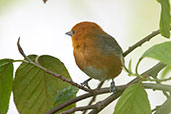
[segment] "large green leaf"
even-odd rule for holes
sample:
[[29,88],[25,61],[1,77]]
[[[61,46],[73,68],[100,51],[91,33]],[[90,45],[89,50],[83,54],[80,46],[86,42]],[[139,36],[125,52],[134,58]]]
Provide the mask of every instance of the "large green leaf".
[[150,57],[158,60],[162,62],[163,63],[168,64],[166,65],[171,65],[171,42],[163,42],[165,43],[158,44],[154,46],[153,46],[145,52],[142,56],[142,58],[145,57]]
[[13,67],[12,60],[10,59],[4,59],[0,60],[0,114],[6,114],[8,110],[9,101],[11,93],[12,88],[13,76]]
[[160,29],[161,35],[163,35],[165,37],[169,38],[170,36],[170,7],[169,0],[160,0],[161,5],[161,9],[160,24]]
[[[43,114],[47,112],[51,109],[54,108],[54,104],[56,100],[56,94],[60,91],[69,86],[69,84],[64,82],[57,78],[30,64],[26,63],[22,63],[17,70],[15,75],[14,86],[13,84],[14,99],[16,106],[20,114]],[[47,69],[62,75],[65,77],[70,79],[69,73],[68,72],[63,63],[58,60],[58,59],[51,56],[45,55],[38,57],[38,60],[36,55],[32,55],[28,57],[30,58],[34,61],[36,59],[38,63]]]
[[116,105],[115,108],[114,114],[152,114],[150,107],[149,101],[148,100],[146,91],[144,89],[141,84],[137,83],[139,84],[135,84],[130,86],[124,91]]

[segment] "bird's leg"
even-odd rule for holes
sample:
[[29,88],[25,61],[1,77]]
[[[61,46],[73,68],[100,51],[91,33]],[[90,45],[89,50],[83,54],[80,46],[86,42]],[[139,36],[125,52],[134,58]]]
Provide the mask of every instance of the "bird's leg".
[[88,84],[88,82],[93,78],[90,78],[86,80],[82,83],[81,84],[82,86],[86,86],[87,88],[91,89]]
[[110,92],[113,92],[115,94],[116,93],[116,89],[114,80],[113,78],[111,84],[110,88]]

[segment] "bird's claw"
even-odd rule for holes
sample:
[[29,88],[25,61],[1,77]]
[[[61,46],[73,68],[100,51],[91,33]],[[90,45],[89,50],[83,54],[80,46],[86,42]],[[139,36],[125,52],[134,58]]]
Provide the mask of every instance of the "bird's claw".
[[81,85],[86,87],[90,89],[91,89],[89,85],[88,86],[88,82],[93,78],[90,78],[86,80],[82,83],[81,84]]
[[111,84],[109,89],[111,89],[108,91],[113,92],[113,94],[116,94],[116,89],[114,80],[112,80]]

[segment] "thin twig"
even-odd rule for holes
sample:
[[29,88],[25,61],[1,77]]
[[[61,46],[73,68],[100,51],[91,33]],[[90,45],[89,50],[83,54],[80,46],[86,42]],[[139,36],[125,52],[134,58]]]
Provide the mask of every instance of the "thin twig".
[[22,48],[20,44],[20,38],[19,36],[17,43],[18,50],[20,53],[24,58],[26,60],[30,63],[34,63],[31,59],[27,57]]
[[129,49],[124,52],[123,54],[124,58],[126,56],[135,49],[140,46],[147,41],[148,41],[154,37],[155,36],[159,34],[160,34],[160,30],[157,30],[153,32],[152,33],[145,37],[141,40],[134,44],[133,46],[129,47]]
[[66,78],[60,74],[58,74],[49,70],[44,67],[42,67],[42,66],[38,64],[33,62],[30,58],[27,57],[22,48],[20,44],[20,38],[19,38],[17,43],[18,49],[20,53],[28,62],[29,63],[35,66],[36,67],[40,68],[42,70],[47,73],[52,75],[53,76],[58,78],[65,82],[70,83],[72,85],[77,87],[78,88],[83,90],[87,92],[94,92],[90,89],[88,89],[83,86],[80,85],[67,78]]
[[[97,95],[94,95],[90,101],[88,105],[92,105],[92,104],[96,99]],[[99,90],[102,86],[104,83],[104,81],[101,81],[96,89],[98,89]],[[85,114],[87,111],[88,110],[84,110],[82,114]]]
[[49,70],[48,70],[45,68],[39,65],[36,66],[41,69],[47,73],[52,75],[53,76],[54,76],[60,79],[65,82],[69,83],[74,86],[87,92],[93,93],[91,92],[94,92],[90,89],[88,89],[83,86],[82,86],[79,84],[75,82],[74,82],[70,79],[64,77],[60,74],[58,74]]
[[78,107],[74,107],[70,109],[60,113],[61,114],[70,114],[77,111],[82,111],[87,110],[94,109],[98,106],[94,105],[87,105],[89,106]]
[[106,107],[106,106],[112,102],[116,99],[121,95],[123,91],[121,92],[117,92],[114,96],[113,94],[106,98],[105,100],[97,102],[96,104],[97,108],[92,110],[89,114],[96,114]]
[[162,92],[164,90],[168,92],[171,92],[171,85],[162,84],[148,83],[142,83],[143,86],[147,89],[161,90]]
[[[95,100],[97,95],[94,95],[92,99],[91,100],[88,105],[91,105]],[[96,89],[99,90],[102,86],[104,83],[104,81],[101,81]],[[84,114],[87,112],[83,113]]]
[[[102,101],[100,101],[97,103],[98,105],[97,104],[97,108],[93,109],[89,114],[96,114],[106,107],[106,106],[112,102],[120,96],[124,90],[117,92],[115,96],[113,96],[111,95],[104,100]],[[171,86],[170,85],[158,84],[146,83],[142,83],[143,86],[148,89],[163,90],[170,92],[171,92]]]
[[44,114],[53,114],[57,112],[70,105],[77,102],[90,97],[92,96],[92,93],[85,93],[85,94],[78,96],[72,99],[65,102],[66,103],[61,104],[56,107],[52,109],[46,113]]
[[[171,92],[171,86],[169,85],[160,84],[146,83],[142,83],[143,86],[147,89],[163,90],[170,92]],[[80,110],[84,108],[86,110],[91,109],[102,108],[103,104],[104,105],[106,104],[102,102],[104,101],[101,101],[96,104],[94,105],[87,105],[90,107],[84,106],[86,107],[76,107],[72,109],[69,111],[64,111],[66,112],[61,114],[68,114],[67,112],[83,111],[84,110]],[[117,94],[124,91],[128,86],[122,85],[123,86],[119,86],[115,87],[117,88]],[[108,90],[109,93],[109,88],[103,88],[99,91],[97,92],[103,91],[103,92]],[[87,95],[90,94],[92,93],[88,93],[84,95],[84,96],[86,95],[86,97],[83,98],[82,96],[82,99],[85,99],[91,96],[92,95]],[[115,100],[117,97],[118,96],[115,96]],[[97,93],[100,94],[104,94],[102,93]],[[53,114],[51,113],[46,113],[49,114]],[[110,96],[114,97],[113,95]],[[108,98],[111,99],[113,98]]]
[[[95,95],[99,94],[97,95],[111,92],[109,90],[109,88],[103,88],[99,90],[97,90],[93,93],[88,93],[81,95],[66,102],[60,105],[59,105],[52,110],[51,110],[45,114],[53,114],[72,104],[85,99],[90,97],[94,95],[95,93]],[[161,90],[165,90],[166,91],[171,92],[171,86],[169,85],[160,84],[146,83],[142,83],[143,86],[147,89]],[[119,86],[116,86],[117,93],[119,93],[125,90],[129,85],[123,85]]]
[[[85,99],[91,97],[95,95],[101,95],[99,94],[109,93],[110,92],[109,88],[101,88],[100,90],[96,89],[92,91],[95,91],[92,93],[88,93],[78,96],[77,97],[70,100],[64,103],[59,105],[53,109],[46,113],[47,114],[53,114],[59,111],[60,110],[61,110],[66,107],[72,104]],[[116,90],[119,91],[125,90],[123,89],[126,88],[126,85],[121,85],[123,86],[116,86]]]
[[152,81],[163,82],[171,80],[171,77],[163,79],[154,79],[156,78],[153,79],[149,78],[148,81]]
[[[166,97],[167,99],[169,96],[169,94],[164,90],[162,91],[163,93]],[[160,80],[156,77],[153,77],[156,81],[157,84],[161,84],[161,82],[157,80]]]

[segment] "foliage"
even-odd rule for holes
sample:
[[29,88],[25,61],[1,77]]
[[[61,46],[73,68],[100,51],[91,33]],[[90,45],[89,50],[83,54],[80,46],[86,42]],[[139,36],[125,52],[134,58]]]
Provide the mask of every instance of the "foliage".
[[[55,99],[55,98],[58,93],[58,91],[60,91],[67,87],[70,87],[68,83],[65,83],[60,80],[38,68],[35,66],[28,63],[23,62],[18,68],[15,74],[15,78],[13,84],[14,101],[20,114],[25,114],[32,113],[30,114],[43,113],[41,114],[46,113],[46,112],[54,107]],[[45,67],[45,68],[62,75],[69,79],[71,79],[70,78],[69,74],[64,65],[60,60],[51,56],[45,55],[43,55],[39,57],[36,55],[29,55],[31,56],[27,56],[33,61],[34,61],[38,62],[41,66]],[[64,101],[59,102],[63,104]],[[77,92],[73,93],[76,94],[76,93]]]
[[76,93],[78,92],[78,88],[77,88],[74,86],[68,86],[68,87],[63,89],[63,90],[58,93],[57,92],[56,99],[55,106],[56,104],[56,103],[60,103],[65,102],[75,97],[76,97]]
[[115,108],[114,114],[152,114],[146,91],[144,89],[140,83],[136,83],[138,84],[134,84],[130,86],[124,91],[116,105]]
[[13,66],[12,61],[14,60],[8,59],[3,59],[1,60],[0,61],[0,114],[6,114],[8,110],[9,101],[11,93],[12,88],[13,74]]
[[163,42],[165,43],[158,44],[153,46],[146,51],[142,56],[142,58],[146,57],[150,57],[158,60],[164,63],[164,64],[171,65],[171,55],[170,57],[171,49],[171,42]]
[[[151,114],[152,112],[149,101],[148,96],[145,89],[148,88],[148,89],[159,90],[163,92],[167,99],[163,104],[152,111],[156,111],[155,114],[167,114],[171,112],[170,108],[171,94],[171,85],[162,84],[162,81],[167,81],[171,79],[170,76],[167,80],[166,76],[170,69],[171,63],[171,42],[169,41],[167,42],[161,43],[153,46],[143,53],[136,66],[135,71],[132,71],[132,63],[133,59],[129,60],[128,69],[125,65],[124,67],[129,76],[136,76],[136,78],[125,85],[116,88],[116,93],[107,97],[103,100],[98,102],[93,105],[90,103],[86,106],[80,107],[76,107],[75,103],[92,96],[95,100],[95,96],[100,94],[109,93],[109,88],[105,89],[106,88],[92,90],[74,82],[72,80],[64,64],[58,59],[49,55],[40,55],[42,56],[32,55],[26,56],[18,41],[18,45],[19,51],[25,59],[23,60],[1,59],[0,64],[0,114],[6,114],[8,110],[9,100],[12,91],[14,95],[14,101],[17,108],[20,114],[33,114],[42,113],[50,114],[62,111],[64,113],[72,113],[76,111],[83,111],[87,110],[92,109],[90,114],[99,112],[116,99],[120,97],[114,109],[114,114]],[[161,6],[161,11],[159,27],[159,33],[157,32],[147,35],[150,39],[160,33],[163,37],[170,38],[170,22],[171,24],[170,5],[169,0],[157,0]],[[138,71],[138,67],[142,60],[147,57],[156,59],[162,63],[155,66],[141,74],[140,75]],[[145,38],[144,37],[143,41],[139,41],[130,50],[128,49],[127,53],[132,51],[139,46],[141,46],[144,42],[150,40]],[[13,81],[13,64],[16,62],[22,62],[15,72],[15,76]],[[79,89],[86,91],[87,93],[76,97],[76,95]],[[163,72],[163,77],[160,79],[158,79],[160,75],[158,73],[166,66],[167,66]],[[144,81],[153,81],[157,83],[144,83]],[[151,72],[155,72],[157,74],[155,76],[151,76]],[[48,0],[42,0],[45,2]]]
[[169,38],[170,36],[170,23],[171,19],[169,18],[171,18],[170,11],[170,7],[169,0],[160,0],[162,10],[161,8],[161,14],[160,25],[160,29],[161,35],[163,35],[165,37]]

